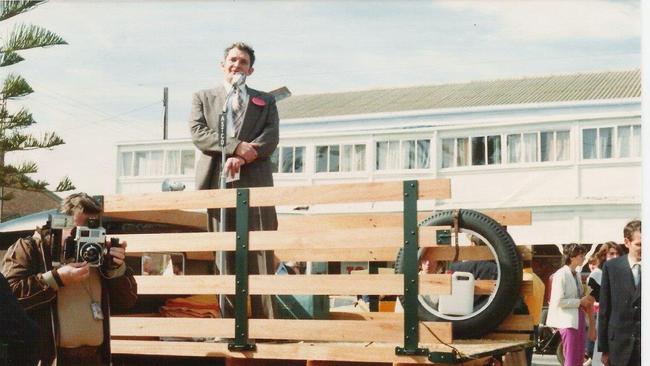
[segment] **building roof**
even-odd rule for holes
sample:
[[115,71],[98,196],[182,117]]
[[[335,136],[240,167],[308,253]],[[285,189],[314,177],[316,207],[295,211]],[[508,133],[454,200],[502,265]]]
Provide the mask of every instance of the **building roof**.
[[5,188],[5,193],[12,193],[14,196],[11,200],[4,200],[1,214],[2,216],[2,222],[15,218],[49,209],[53,209],[58,207],[62,199],[50,191],[35,191],[10,188]]
[[389,112],[501,105],[615,99],[639,98],[641,94],[641,74],[638,70],[600,72],[482,81],[475,81],[460,83],[346,92],[292,96],[279,102],[278,106],[281,119],[290,119]]

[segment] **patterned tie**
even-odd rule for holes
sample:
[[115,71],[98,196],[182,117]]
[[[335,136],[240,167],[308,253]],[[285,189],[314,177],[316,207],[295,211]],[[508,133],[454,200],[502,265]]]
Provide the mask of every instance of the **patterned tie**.
[[235,92],[233,96],[231,105],[233,113],[233,121],[234,137],[238,134],[242,124],[244,117],[244,112],[243,99],[241,93],[240,87],[235,87]]

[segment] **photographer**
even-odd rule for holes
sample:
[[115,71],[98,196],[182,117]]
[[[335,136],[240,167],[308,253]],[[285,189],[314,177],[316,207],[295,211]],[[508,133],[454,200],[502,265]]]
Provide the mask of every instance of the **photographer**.
[[[55,234],[49,224],[42,228],[38,228],[32,236],[20,239],[9,248],[4,260],[3,272],[7,279],[13,293],[27,312],[41,326],[40,353],[41,365],[52,365],[56,358],[57,366],[80,365],[110,365],[110,341],[109,322],[110,310],[123,310],[133,306],[137,298],[136,284],[131,269],[124,264],[126,242],[111,246],[101,265],[91,265],[85,261],[64,261],[54,242]],[[62,236],[69,243],[80,226],[86,226],[89,218],[96,219],[103,209],[85,192],[66,197],[60,208],[61,213],[72,216],[75,227],[71,230],[64,230]]]

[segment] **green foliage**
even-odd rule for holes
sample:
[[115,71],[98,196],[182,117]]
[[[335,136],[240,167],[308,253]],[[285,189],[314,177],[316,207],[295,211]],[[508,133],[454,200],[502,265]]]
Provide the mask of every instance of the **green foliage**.
[[19,98],[27,95],[33,93],[33,90],[23,77],[13,74],[9,74],[5,80],[4,80],[0,98],[3,100]]
[[44,47],[56,45],[63,45],[68,43],[63,38],[48,30],[39,26],[21,24],[15,26],[9,37],[5,42],[2,48],[3,52],[14,52],[18,50],[24,50],[34,48]]
[[[38,166],[33,162],[24,162],[17,165],[5,164],[5,153],[12,152],[39,149],[49,149],[64,143],[63,139],[53,132],[47,132],[38,137],[26,132],[28,128],[36,123],[31,113],[25,108],[14,110],[9,108],[8,102],[29,95],[34,91],[25,79],[21,76],[10,72],[2,82],[2,88],[0,92],[0,187],[7,187],[31,190],[43,190],[48,186],[48,182],[32,179],[28,176],[38,172]],[[35,25],[18,24],[9,32],[8,36],[0,40],[0,68],[13,65],[25,59],[17,51],[68,44],[63,38],[45,28]],[[0,1],[0,22],[31,10],[45,1],[8,1]],[[67,175],[58,183],[57,190],[62,191],[75,188]],[[11,195],[5,193],[1,200],[11,199]]]
[[25,1],[14,0],[10,1],[0,1],[0,21],[3,21],[17,15],[32,9],[40,4],[45,2],[45,0],[33,1]]

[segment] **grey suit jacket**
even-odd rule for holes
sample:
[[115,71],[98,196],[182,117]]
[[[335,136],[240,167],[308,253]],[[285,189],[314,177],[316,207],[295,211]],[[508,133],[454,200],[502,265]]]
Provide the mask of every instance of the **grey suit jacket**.
[[635,288],[633,275],[628,262],[628,254],[605,262],[602,273],[599,308],[598,343],[598,349],[602,352],[609,352],[610,361],[611,365],[626,365],[633,356],[635,342],[641,342],[641,286]]
[[[227,137],[225,151],[227,157],[232,156],[237,145],[242,141],[258,143],[262,145],[258,150],[258,158],[253,162],[242,167],[241,178],[233,187],[246,187],[273,186],[272,168],[269,158],[277,146],[279,139],[279,119],[275,100],[273,96],[247,87],[249,101],[243,123],[238,135],[234,137]],[[202,153],[199,159],[196,171],[196,189],[209,189],[218,188],[221,171],[221,159],[222,149],[219,145],[218,125],[219,117],[225,102],[226,92],[223,86],[212,89],[202,90],[194,94],[189,124],[192,138],[195,145]],[[254,96],[265,102],[263,106],[253,103]]]

